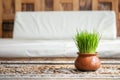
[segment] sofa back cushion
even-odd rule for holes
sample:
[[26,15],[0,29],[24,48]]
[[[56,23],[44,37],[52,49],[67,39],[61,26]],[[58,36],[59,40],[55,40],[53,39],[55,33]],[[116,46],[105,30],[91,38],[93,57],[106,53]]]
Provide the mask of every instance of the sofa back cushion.
[[73,39],[73,38],[76,33],[78,29],[78,31],[85,30],[91,31],[93,30],[97,31],[102,35],[102,39],[115,39],[116,37],[116,24],[115,13],[112,11],[63,11],[65,12],[59,11],[53,11],[49,12],[17,12],[16,14],[14,27],[14,31],[13,38],[16,39]]

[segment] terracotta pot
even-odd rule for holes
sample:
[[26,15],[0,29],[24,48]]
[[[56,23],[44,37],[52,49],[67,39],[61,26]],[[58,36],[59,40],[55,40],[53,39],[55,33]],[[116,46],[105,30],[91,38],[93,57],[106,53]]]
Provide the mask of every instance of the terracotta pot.
[[75,66],[78,70],[85,71],[92,71],[96,70],[100,67],[101,63],[99,57],[98,59],[97,53],[93,54],[84,54],[78,53],[78,56],[75,62]]

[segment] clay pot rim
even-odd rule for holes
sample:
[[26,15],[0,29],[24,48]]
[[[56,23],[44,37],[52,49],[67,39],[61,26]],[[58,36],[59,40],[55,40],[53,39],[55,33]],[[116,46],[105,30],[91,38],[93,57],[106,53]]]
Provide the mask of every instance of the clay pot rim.
[[97,52],[93,53],[95,54],[86,53],[82,53],[78,52],[76,53],[80,56],[95,56],[99,53]]

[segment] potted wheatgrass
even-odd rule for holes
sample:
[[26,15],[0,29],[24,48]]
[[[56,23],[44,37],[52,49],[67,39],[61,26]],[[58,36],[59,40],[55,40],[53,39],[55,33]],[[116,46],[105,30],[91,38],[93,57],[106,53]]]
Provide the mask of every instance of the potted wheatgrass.
[[77,32],[77,34],[75,36],[75,42],[77,47],[79,51],[78,53],[77,51],[78,56],[75,62],[75,66],[78,70],[87,71],[91,71],[96,70],[100,67],[101,63],[97,55],[96,49],[98,45],[100,38],[99,34],[96,32],[80,31],[82,32]]

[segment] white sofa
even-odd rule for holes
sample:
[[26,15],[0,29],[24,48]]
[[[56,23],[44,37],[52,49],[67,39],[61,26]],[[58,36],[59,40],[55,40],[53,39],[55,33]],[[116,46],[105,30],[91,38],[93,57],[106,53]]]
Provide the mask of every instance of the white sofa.
[[77,30],[86,30],[90,31],[94,30],[99,32],[102,35],[100,43],[97,49],[98,55],[101,57],[113,57],[120,58],[120,41],[116,36],[116,22],[115,13],[112,11],[69,11],[59,12],[53,11],[55,12],[18,12],[16,13],[15,22],[14,28],[13,39],[0,39],[0,57],[75,57],[77,56],[76,52],[78,51],[73,39],[75,34]]

